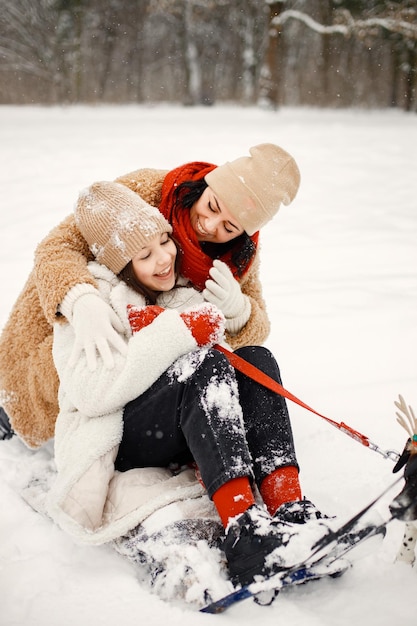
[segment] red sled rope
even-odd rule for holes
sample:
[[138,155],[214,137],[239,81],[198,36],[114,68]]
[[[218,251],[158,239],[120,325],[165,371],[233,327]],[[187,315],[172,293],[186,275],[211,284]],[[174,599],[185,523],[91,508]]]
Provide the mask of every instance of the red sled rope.
[[371,441],[367,436],[352,428],[343,422],[337,422],[320,413],[305,403],[283,387],[283,386],[253,365],[238,355],[217,344],[214,348],[225,354],[233,367],[254,380],[268,389],[288,399],[325,420],[327,422],[352,438],[356,441],[387,458],[394,460],[398,460],[399,454],[391,450],[384,451],[376,444]]

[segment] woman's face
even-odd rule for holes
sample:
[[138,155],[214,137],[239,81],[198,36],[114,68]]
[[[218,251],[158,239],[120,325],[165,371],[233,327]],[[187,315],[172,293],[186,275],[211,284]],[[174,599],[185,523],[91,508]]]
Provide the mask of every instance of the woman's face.
[[194,204],[190,210],[190,219],[192,227],[199,241],[218,243],[225,243],[239,236],[244,232],[242,227],[238,221],[234,218],[221,201],[208,186],[198,200]]
[[141,249],[132,260],[133,270],[138,281],[148,288],[155,291],[168,291],[174,287],[176,279],[175,272],[175,262],[177,254],[177,249],[175,243],[170,237],[168,233],[162,233],[149,241],[147,246]]

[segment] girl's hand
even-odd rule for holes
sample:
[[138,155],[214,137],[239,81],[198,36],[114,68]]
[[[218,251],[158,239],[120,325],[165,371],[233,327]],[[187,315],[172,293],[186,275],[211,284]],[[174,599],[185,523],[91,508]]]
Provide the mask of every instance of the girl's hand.
[[218,308],[208,303],[206,303],[194,309],[191,309],[180,314],[180,316],[191,332],[199,347],[204,347],[211,346],[221,341],[224,334],[224,317]]
[[164,310],[162,307],[155,305],[151,305],[143,307],[138,307],[131,305],[127,306],[128,313],[128,317],[131,328],[133,333],[139,332],[143,328],[147,326],[153,322],[160,313]]

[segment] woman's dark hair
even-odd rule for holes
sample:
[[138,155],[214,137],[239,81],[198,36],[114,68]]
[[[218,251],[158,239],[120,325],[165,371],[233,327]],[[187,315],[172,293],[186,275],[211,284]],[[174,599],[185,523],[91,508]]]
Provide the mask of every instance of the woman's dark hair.
[[[214,259],[219,258],[224,254],[231,250],[231,259],[237,270],[238,278],[242,275],[256,252],[256,247],[254,243],[247,233],[243,232],[242,234],[226,243],[220,244],[206,242],[202,242],[201,247],[205,253]],[[208,186],[207,182],[203,178],[192,181],[186,181],[180,184],[175,190],[174,198],[175,208],[190,210],[194,204],[201,196]]]
[[175,190],[174,195],[174,208],[191,209],[195,202],[198,201],[208,185],[204,178],[196,180],[182,182]]
[[[136,292],[144,296],[147,304],[155,304],[158,296],[162,292],[152,290],[145,286],[142,282],[138,280],[134,272],[132,260],[119,272],[118,277]],[[174,270],[177,277],[179,274],[179,269],[181,261],[181,257],[179,244],[170,235],[170,238],[175,244],[177,251],[177,256],[175,261]]]

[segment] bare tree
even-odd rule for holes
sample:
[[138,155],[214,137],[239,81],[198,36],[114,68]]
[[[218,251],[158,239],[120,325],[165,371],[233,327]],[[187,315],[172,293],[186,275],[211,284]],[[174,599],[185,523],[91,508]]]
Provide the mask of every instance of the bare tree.
[[[48,92],[58,83],[59,71],[59,56],[57,48],[56,28],[59,28],[58,21],[58,14],[50,2],[43,0],[35,4],[29,0],[21,0],[15,3],[11,3],[6,0],[0,0],[0,53],[2,61],[2,71],[8,78],[17,72],[28,79],[29,84],[33,87],[36,81]],[[24,94],[12,93],[12,97],[24,99]],[[12,81],[8,80],[9,87]],[[7,89],[2,88],[7,94]]]
[[0,0],[0,103],[113,102],[173,101],[190,105],[229,101],[260,104],[275,107],[283,105],[345,106],[400,106],[407,110],[416,110],[417,9],[415,0],[258,0],[107,0]]
[[326,18],[318,22],[313,16],[302,11],[290,9],[282,11],[272,17],[272,25],[274,29],[282,28],[290,21],[295,20],[305,25],[305,27],[319,34],[324,38],[340,34],[348,42],[355,38],[359,43],[367,45],[369,49],[378,42],[387,41],[390,48],[392,65],[391,69],[392,81],[392,87],[390,93],[390,104],[397,106],[399,101],[399,91],[403,89],[403,105],[406,110],[411,110],[415,107],[416,101],[415,78],[417,69],[416,65],[417,47],[417,9],[414,2],[407,0],[403,2],[380,2],[370,3],[372,8],[364,11],[362,17],[356,17],[346,7],[332,10],[333,19],[331,23],[326,23]]
[[267,44],[264,59],[262,65],[259,83],[259,94],[258,101],[260,105],[269,108],[274,108],[280,103],[280,86],[282,70],[282,54],[281,24],[280,17],[284,10],[285,0],[265,0],[269,11]]

